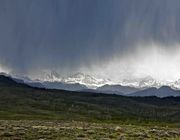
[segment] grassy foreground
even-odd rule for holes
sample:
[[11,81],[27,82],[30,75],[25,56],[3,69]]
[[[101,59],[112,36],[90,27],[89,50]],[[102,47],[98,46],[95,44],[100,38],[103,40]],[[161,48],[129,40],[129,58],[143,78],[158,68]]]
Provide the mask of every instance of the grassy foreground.
[[57,140],[71,139],[80,140],[105,140],[110,139],[124,140],[128,139],[135,140],[153,140],[157,139],[172,140],[180,140],[180,97],[175,98],[175,97],[160,98],[154,97],[126,97],[115,95],[111,95],[82,92],[74,92],[59,90],[52,90],[33,88],[23,84],[19,84],[6,77],[0,77],[0,140],[24,140],[28,139],[35,140]]
[[180,138],[180,128],[175,128],[155,126],[146,126],[130,125],[126,125],[107,123],[98,123],[78,122],[74,121],[70,122],[52,121],[29,121],[25,120],[21,121],[13,121],[1,120],[0,123],[0,139],[5,140],[30,140],[28,139],[35,140],[37,139],[42,140],[95,140],[93,139],[100,140],[155,140],[179,140]]

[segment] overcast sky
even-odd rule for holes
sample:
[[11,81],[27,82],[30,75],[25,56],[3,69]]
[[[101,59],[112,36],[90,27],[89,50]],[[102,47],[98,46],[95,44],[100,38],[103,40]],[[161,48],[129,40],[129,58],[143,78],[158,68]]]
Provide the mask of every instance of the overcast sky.
[[[160,69],[158,74],[163,73],[160,78],[174,78],[180,76],[179,63],[180,58],[179,54],[180,28],[180,0],[0,0],[0,71],[7,70],[19,75],[32,75],[40,72],[44,70],[54,70],[64,75],[78,71],[83,71],[101,76],[105,75],[111,77],[115,76],[118,81],[116,74],[121,77],[125,77],[131,73],[136,73],[132,76],[145,76],[149,75],[157,78],[156,74],[156,69]],[[169,67],[174,70],[169,71]],[[153,63],[157,60],[156,64]]]

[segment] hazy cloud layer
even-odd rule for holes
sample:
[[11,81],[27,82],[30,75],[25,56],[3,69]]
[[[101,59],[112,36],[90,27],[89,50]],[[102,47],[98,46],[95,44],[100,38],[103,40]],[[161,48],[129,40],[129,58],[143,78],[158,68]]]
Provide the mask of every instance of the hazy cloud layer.
[[[132,73],[139,65],[139,63],[133,61],[129,61],[129,59],[135,57],[138,62],[138,56],[142,56],[141,60],[146,57],[151,58],[154,50],[158,50],[157,57],[163,53],[161,52],[171,52],[164,54],[159,63],[154,69],[158,69],[161,64],[166,65],[164,69],[168,68],[169,64],[173,65],[174,68],[177,76],[177,72],[179,64],[175,58],[173,59],[173,63],[170,62],[166,63],[164,61],[175,53],[178,58],[179,56],[175,50],[179,48],[178,44],[180,39],[180,1],[178,0],[116,0],[0,0],[0,62],[1,66],[0,70],[7,69],[14,73],[19,74],[31,75],[45,69],[55,70],[62,74],[66,74],[81,70],[102,75],[102,66],[105,66],[104,73],[112,78],[111,73],[118,74],[121,70],[121,77],[127,74],[125,69],[122,69],[122,62],[126,69]],[[135,71],[143,71],[142,73],[146,73],[141,67]],[[115,71],[111,64],[116,65],[116,71]],[[151,71],[147,74],[153,75]],[[151,69],[151,64],[147,66]],[[150,61],[149,59],[146,63]],[[144,69],[145,71],[148,67]]]

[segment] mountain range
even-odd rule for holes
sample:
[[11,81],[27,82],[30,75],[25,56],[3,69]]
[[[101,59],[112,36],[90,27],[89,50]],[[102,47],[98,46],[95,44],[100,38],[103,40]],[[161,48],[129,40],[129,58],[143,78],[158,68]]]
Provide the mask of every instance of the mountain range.
[[180,116],[179,110],[180,104],[180,97],[167,97],[163,98],[153,97],[135,97],[123,96],[112,94],[104,94],[96,93],[81,91],[82,92],[74,91],[58,90],[41,88],[37,88],[29,86],[23,83],[19,83],[12,78],[4,75],[0,75],[0,119],[31,119],[29,120],[38,119],[43,119],[47,120],[51,119],[56,120],[63,120],[94,121],[103,122],[101,121],[115,122],[119,121],[128,123],[144,121],[147,123],[147,121],[152,121],[175,122],[173,123],[179,122]]
[[[1,73],[0,75],[3,75],[7,77],[11,77],[12,79],[18,83],[25,84],[30,85],[28,86],[34,87],[50,89],[59,89],[73,91],[79,91],[94,92],[98,93],[115,94],[127,96],[142,96],[140,97],[149,96],[165,97],[170,96],[180,96],[180,91],[179,89],[173,87],[177,87],[178,83],[179,82],[175,82],[176,86],[162,86],[150,77],[145,77],[147,78],[141,79],[138,84],[139,79],[133,80],[135,81],[131,81],[123,80],[124,84],[116,84],[112,82],[108,79],[99,79],[92,77],[92,76],[81,73],[77,73],[68,77],[65,77],[61,78],[59,74],[55,72],[50,72],[52,73],[47,74],[45,78],[46,79],[31,80],[30,78],[26,77],[11,76],[4,73]],[[136,85],[139,84],[139,86]]]
[[47,72],[43,72],[42,76],[37,80],[42,82],[46,81],[51,82],[60,82],[68,84],[77,83],[84,85],[91,89],[95,89],[98,87],[100,87],[106,85],[118,85],[132,87],[146,89],[144,88],[156,87],[158,88],[162,86],[169,86],[174,89],[180,89],[180,79],[172,82],[173,81],[159,81],[155,79],[150,76],[148,76],[141,78],[128,79],[124,79],[120,81],[111,81],[111,79],[108,79],[98,78],[94,76],[86,74],[79,72],[75,73],[65,77],[60,76],[56,71],[45,71]]

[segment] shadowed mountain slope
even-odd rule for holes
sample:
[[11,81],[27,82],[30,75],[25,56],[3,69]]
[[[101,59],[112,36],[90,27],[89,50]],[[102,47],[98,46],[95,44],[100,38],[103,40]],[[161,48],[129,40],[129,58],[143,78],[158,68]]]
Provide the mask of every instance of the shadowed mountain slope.
[[140,97],[151,96],[163,97],[172,96],[177,97],[175,96],[180,96],[180,92],[179,90],[175,90],[167,86],[163,86],[157,89],[158,88],[150,88],[140,91],[134,92],[136,93],[129,94],[129,96],[136,96]]

